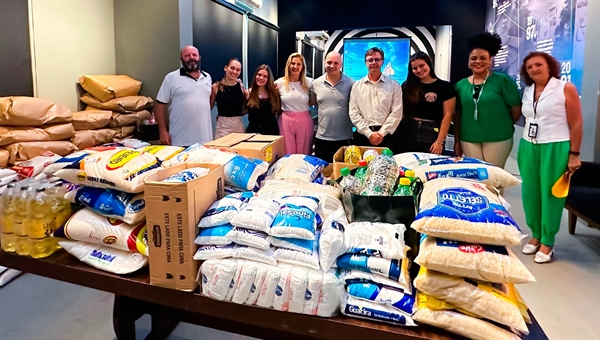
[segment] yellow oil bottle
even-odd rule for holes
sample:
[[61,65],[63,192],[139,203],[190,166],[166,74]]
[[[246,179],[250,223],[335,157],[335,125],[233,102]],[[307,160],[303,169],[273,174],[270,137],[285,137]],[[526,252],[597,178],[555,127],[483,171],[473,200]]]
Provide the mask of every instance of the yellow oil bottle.
[[15,199],[18,192],[15,183],[9,183],[5,191],[0,198],[1,205],[0,232],[1,230],[0,241],[0,245],[3,251],[8,252],[16,252],[15,243],[14,225],[15,207]]
[[29,201],[30,219],[26,229],[31,243],[30,256],[34,258],[42,258],[51,255],[56,249],[54,245],[54,240],[50,237],[54,221],[52,205],[52,198],[47,195],[45,191],[46,189],[42,187],[35,190],[35,194]]
[[18,255],[27,256],[30,254],[31,244],[29,237],[27,235],[27,226],[29,222],[29,207],[28,202],[30,197],[29,186],[25,184],[21,186],[19,191],[15,200],[15,208],[13,230],[15,237],[15,248]]

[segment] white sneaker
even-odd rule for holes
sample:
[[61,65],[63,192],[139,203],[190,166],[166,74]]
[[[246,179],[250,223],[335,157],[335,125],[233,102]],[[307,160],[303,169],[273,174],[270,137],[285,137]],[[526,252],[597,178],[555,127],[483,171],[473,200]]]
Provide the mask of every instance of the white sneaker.
[[539,249],[541,245],[541,243],[537,245],[529,244],[529,243],[525,245],[522,250],[522,253],[528,255],[535,254]]
[[549,254],[545,254],[539,251],[537,252],[533,261],[539,264],[547,263],[551,262],[552,257],[553,253],[553,249]]

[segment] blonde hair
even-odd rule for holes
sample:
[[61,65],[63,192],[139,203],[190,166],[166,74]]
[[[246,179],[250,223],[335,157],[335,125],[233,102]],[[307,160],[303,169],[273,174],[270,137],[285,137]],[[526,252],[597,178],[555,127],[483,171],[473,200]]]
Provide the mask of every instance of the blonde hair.
[[305,59],[301,53],[296,52],[291,54],[288,58],[285,68],[284,79],[284,84],[286,91],[289,91],[290,75],[289,68],[291,64],[293,58],[300,58],[302,62],[302,68],[300,72],[299,81],[303,89],[307,93],[309,93],[309,88],[305,73],[306,67]]

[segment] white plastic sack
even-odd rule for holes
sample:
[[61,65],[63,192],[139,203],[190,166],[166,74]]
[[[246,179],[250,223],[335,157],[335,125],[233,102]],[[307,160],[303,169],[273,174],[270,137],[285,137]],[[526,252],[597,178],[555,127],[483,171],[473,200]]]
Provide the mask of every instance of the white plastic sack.
[[342,300],[342,304],[340,308],[341,312],[345,315],[368,320],[384,322],[404,326],[416,326],[410,314],[404,313],[399,310],[384,304],[380,304],[365,300],[359,299],[349,295],[345,295],[347,296]]
[[67,240],[60,240],[59,245],[72,255],[76,257],[81,261],[90,265],[98,269],[117,274],[128,274],[137,271],[148,264],[148,257],[140,254],[107,247],[94,245],[86,243]]
[[274,219],[278,212],[281,204],[277,201],[272,199],[260,197],[252,197],[240,212],[231,220],[231,224],[236,227],[255,230],[270,234],[270,229]]
[[142,221],[145,217],[145,203],[144,194],[132,194],[114,190],[100,188],[86,187],[80,187],[65,194],[65,198],[73,203],[84,205],[100,215],[122,221],[128,224],[136,224]]
[[343,253],[360,254],[379,256],[388,259],[402,259],[406,257],[406,246],[404,240],[404,233],[406,229],[403,224],[392,224],[376,222],[355,222],[347,225],[344,232],[344,246]]
[[327,218],[324,221],[319,239],[319,259],[321,268],[325,271],[328,271],[333,265],[338,257],[343,253],[344,243],[344,233],[345,227],[348,223],[344,209],[342,208],[337,210]]
[[227,237],[228,233],[234,228],[230,224],[207,228],[201,228],[199,233],[196,239],[195,238],[195,243],[199,245],[214,245],[221,246],[230,244],[233,242]]
[[315,221],[316,215],[315,211],[318,209],[318,199],[313,197],[295,196],[283,198],[281,201],[281,206],[275,218],[271,227],[271,236],[287,238],[296,238],[310,240],[315,240],[316,223]]
[[247,201],[254,195],[252,192],[244,192],[225,196],[212,204],[200,221],[198,225],[199,228],[207,228],[227,224],[229,224],[242,208]]
[[259,231],[240,228],[233,228],[227,235],[227,239],[232,242],[242,245],[253,247],[260,249],[265,250],[269,249],[270,245],[267,239],[267,234]]
[[288,154],[276,162],[269,170],[267,174],[268,178],[280,180],[286,180],[299,181],[307,183],[313,182],[319,174],[328,164],[327,162],[316,157],[312,156],[297,154]]

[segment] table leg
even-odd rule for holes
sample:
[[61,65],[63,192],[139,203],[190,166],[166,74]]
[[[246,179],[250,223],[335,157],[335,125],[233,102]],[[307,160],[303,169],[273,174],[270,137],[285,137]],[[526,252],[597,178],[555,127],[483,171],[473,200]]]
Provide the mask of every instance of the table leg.
[[118,340],[136,340],[135,321],[145,314],[134,309],[132,305],[136,302],[133,300],[126,297],[115,295],[113,307],[113,326],[115,334]]
[[172,332],[176,327],[178,325],[179,321],[169,319],[152,315],[151,316],[151,331],[145,340],[163,340],[167,338]]

